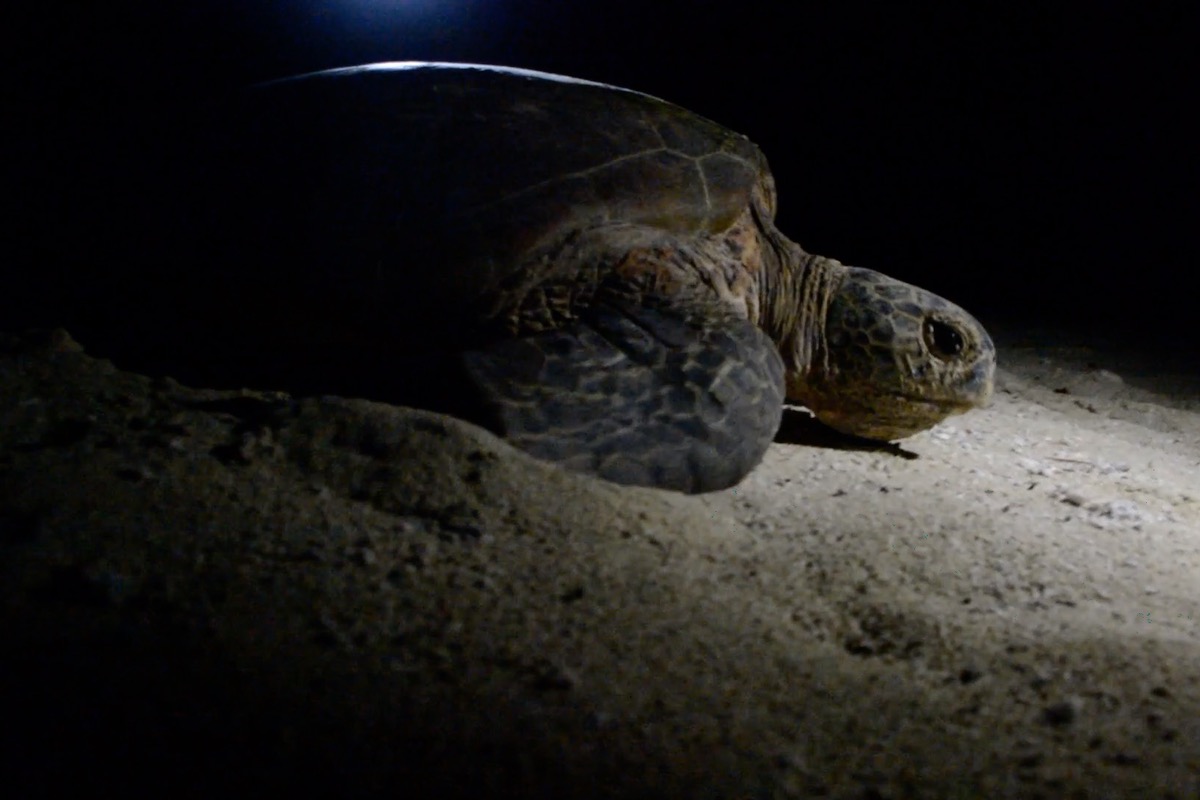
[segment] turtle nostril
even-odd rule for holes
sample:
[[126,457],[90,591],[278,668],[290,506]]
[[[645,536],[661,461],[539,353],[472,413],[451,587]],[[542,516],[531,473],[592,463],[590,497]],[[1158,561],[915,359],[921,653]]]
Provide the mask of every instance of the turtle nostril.
[[956,328],[940,320],[930,318],[925,320],[923,331],[924,340],[927,347],[933,355],[944,360],[958,356],[963,352],[965,344],[963,336]]

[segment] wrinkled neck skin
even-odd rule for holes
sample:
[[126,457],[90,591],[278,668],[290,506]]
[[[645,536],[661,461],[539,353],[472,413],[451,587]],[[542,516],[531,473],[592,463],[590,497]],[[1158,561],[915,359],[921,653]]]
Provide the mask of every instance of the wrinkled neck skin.
[[763,312],[760,325],[778,346],[786,371],[788,402],[803,402],[795,390],[803,385],[813,370],[828,369],[828,358],[824,325],[829,305],[843,277],[844,266],[836,260],[806,253],[801,247],[770,226],[765,226],[764,258],[773,262],[765,265],[760,302]]

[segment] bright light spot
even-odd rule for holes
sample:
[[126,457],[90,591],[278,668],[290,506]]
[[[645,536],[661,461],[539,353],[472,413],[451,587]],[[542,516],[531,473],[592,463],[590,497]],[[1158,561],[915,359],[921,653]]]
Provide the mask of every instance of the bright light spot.
[[316,51],[324,51],[322,60],[347,63],[442,54],[453,59],[491,41],[506,19],[506,0],[292,0],[287,3],[279,3],[280,22],[286,29],[296,31],[296,40]]
[[373,15],[377,12],[396,12],[408,16],[426,15],[432,13],[447,14],[462,10],[472,4],[463,0],[339,0],[340,4],[349,9]]

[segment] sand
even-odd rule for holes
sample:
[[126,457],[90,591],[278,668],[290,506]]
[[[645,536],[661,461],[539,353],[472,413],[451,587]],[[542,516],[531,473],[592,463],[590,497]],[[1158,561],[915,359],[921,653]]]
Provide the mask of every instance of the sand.
[[5,773],[25,792],[65,789],[206,797],[289,790],[293,795],[758,798],[1186,798],[1200,795],[1200,385],[1184,368],[1107,348],[1044,346],[1053,336],[999,336],[1001,369],[995,403],[891,447],[861,448],[825,437],[794,409],[761,466],[736,488],[700,497],[614,486],[534,461],[481,430],[446,417],[359,400],[196,389],[130,374],[89,356],[65,334],[0,336],[0,546],[3,550]]

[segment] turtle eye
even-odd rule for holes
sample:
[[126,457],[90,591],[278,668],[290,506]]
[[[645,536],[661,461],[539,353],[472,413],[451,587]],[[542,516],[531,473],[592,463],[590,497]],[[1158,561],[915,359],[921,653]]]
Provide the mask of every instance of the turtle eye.
[[933,355],[946,361],[963,353],[965,344],[962,334],[954,327],[937,319],[927,318],[924,323],[923,330],[923,335],[926,346]]

